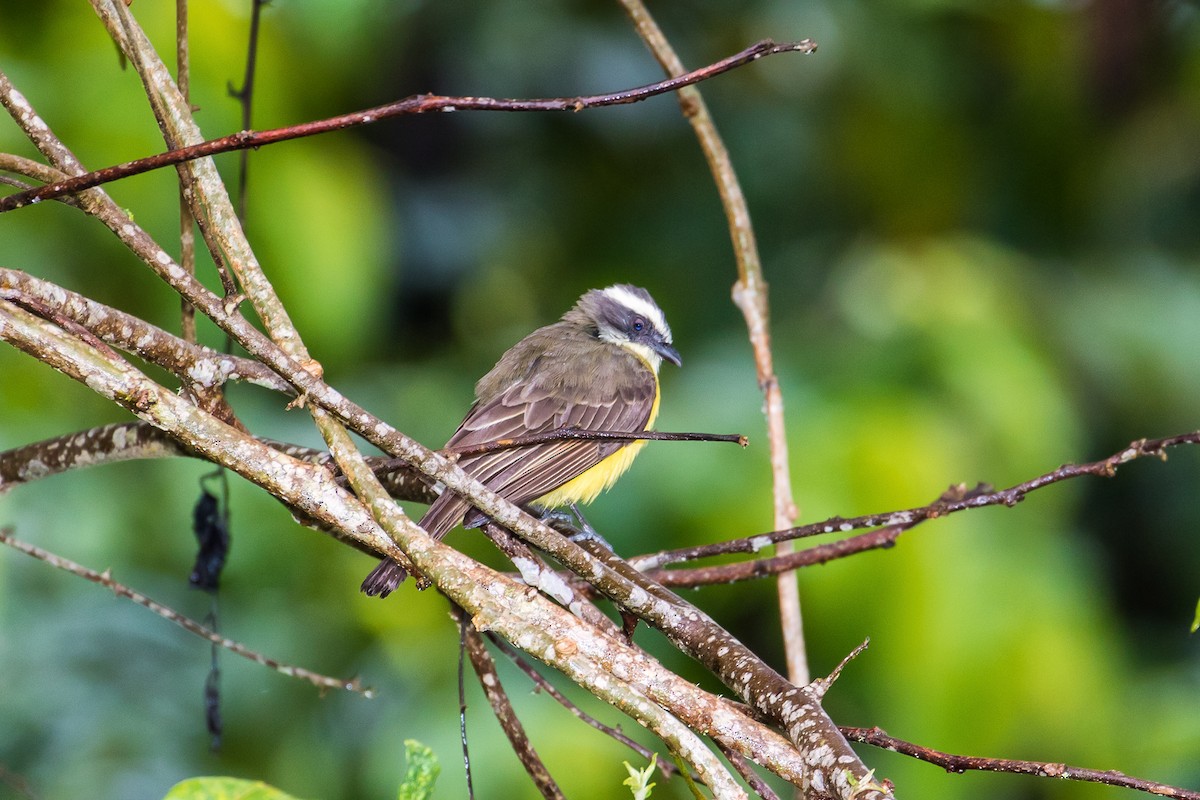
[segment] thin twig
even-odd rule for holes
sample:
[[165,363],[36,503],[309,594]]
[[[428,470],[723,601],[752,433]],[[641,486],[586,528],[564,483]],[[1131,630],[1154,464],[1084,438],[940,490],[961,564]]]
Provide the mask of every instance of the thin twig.
[[46,563],[109,589],[117,596],[126,598],[190,632],[249,660],[287,676],[307,681],[322,690],[331,689],[351,691],[369,698],[374,698],[374,690],[362,686],[358,678],[347,680],[330,677],[303,668],[285,664],[248,648],[240,643],[223,637],[175,610],[157,602],[112,578],[108,571],[101,573],[15,538],[10,528],[0,528],[0,542]]
[[781,800],[778,796],[764,780],[754,770],[749,761],[740,754],[722,745],[718,745],[722,753],[752,790],[763,800]]
[[467,626],[460,623],[459,629],[460,633],[459,652],[457,671],[457,685],[459,700],[460,743],[469,800],[474,800],[473,775],[469,752],[469,745],[466,721],[467,705],[465,695],[465,670],[464,666],[466,651]]
[[815,680],[814,682],[818,696],[823,697],[828,691],[831,686],[836,682],[847,665],[856,658],[868,648],[870,641],[868,637],[843,658],[828,676]]
[[[769,446],[773,493],[773,527],[778,530],[793,525],[799,513],[792,495],[782,392],[774,370],[770,339],[767,289],[748,206],[730,156],[698,88],[689,85],[678,92],[682,114],[693,128],[711,171],[726,215],[738,273],[732,292],[733,301],[743,313],[754,354],[759,387],[763,394]],[[798,686],[809,682],[797,576],[784,574],[779,576],[777,587],[781,617],[780,621],[790,681]],[[684,73],[686,69],[642,0],[620,0],[643,40],[667,73],[674,76]],[[777,545],[777,552],[782,555],[791,551],[792,544]],[[816,43],[811,43],[808,53],[815,51]]]
[[765,39],[730,57],[672,79],[611,93],[586,96],[531,99],[510,99],[466,96],[456,97],[427,94],[415,95],[374,108],[317,121],[258,132],[248,130],[80,175],[0,199],[0,213],[167,166],[221,153],[248,149],[371,123],[396,116],[458,111],[506,111],[511,112],[580,111],[588,109],[633,103],[714,77],[766,56],[788,52],[812,52],[816,45],[810,41],[778,44]]
[[[241,88],[236,90],[230,84],[229,93],[240,102],[242,113],[242,130],[252,129],[252,112],[262,8],[268,0],[253,0],[245,71]],[[249,150],[242,150],[239,159],[238,188],[238,217],[244,224],[246,220],[246,209],[248,178]]]
[[532,745],[502,685],[495,663],[487,649],[479,632],[471,623],[468,614],[459,607],[454,606],[452,613],[461,629],[465,649],[495,716],[503,729],[515,753],[542,796],[550,800],[558,800],[564,796],[544,763]]
[[[664,586],[693,586],[758,578],[801,567],[819,564],[869,550],[890,547],[902,533],[922,522],[969,509],[1000,505],[1012,507],[1024,500],[1029,493],[1059,482],[1084,476],[1113,477],[1120,466],[1139,458],[1156,457],[1165,460],[1167,451],[1172,447],[1200,444],[1199,430],[1155,439],[1138,439],[1107,458],[1081,464],[1068,464],[1003,490],[994,490],[982,484],[970,489],[963,485],[952,486],[937,500],[922,507],[850,518],[835,517],[816,523],[703,546],[660,552],[630,559],[630,564],[650,572]],[[783,556],[751,562],[688,570],[661,570],[662,565],[721,554],[758,551],[772,542],[861,529],[882,526],[877,530]]]
[[879,747],[942,767],[948,772],[961,773],[971,770],[1015,773],[1087,782],[1092,782],[1132,789],[1161,796],[1189,800],[1200,800],[1200,792],[1180,788],[1126,775],[1117,771],[1107,771],[1076,767],[1061,763],[1041,762],[1010,759],[964,756],[946,753],[892,737],[878,727],[864,728],[842,726],[841,731],[851,740]]
[[[49,183],[66,178],[67,174],[46,164],[11,153],[0,153],[0,170],[17,174],[44,183]],[[30,185],[22,181],[5,177],[3,182],[23,189],[30,188]],[[79,199],[74,197],[59,197],[58,201],[71,206],[79,207]],[[6,80],[0,74],[0,101],[4,100],[7,94]]]
[[700,586],[738,582],[774,576],[805,567],[822,564],[858,553],[876,549],[885,549],[894,545],[900,534],[909,529],[913,525],[898,525],[872,531],[846,539],[769,558],[732,564],[684,569],[658,569],[647,571],[648,575],[662,586],[694,588]]
[[556,441],[579,440],[624,441],[648,440],[657,441],[693,441],[734,443],[744,448],[748,445],[748,438],[740,434],[715,434],[686,432],[682,433],[651,431],[621,432],[586,430],[574,427],[567,427],[541,433],[503,439],[463,448],[447,448],[442,452],[451,453],[459,457],[474,456],[504,450],[538,445]]
[[[189,0],[176,0],[176,82],[184,101],[190,103],[190,87],[188,7]],[[195,246],[194,223],[185,191],[181,185],[179,193],[180,213],[180,264],[191,275],[195,275]],[[181,335],[184,340],[193,343],[197,341],[197,334],[195,316],[195,307],[181,297]]]
[[[488,631],[488,639],[533,681],[537,690],[544,692],[570,712],[576,718],[636,752],[648,761],[652,757],[653,751],[627,736],[620,730],[607,725],[587,714],[562,693],[551,683],[513,647],[500,637]],[[669,779],[678,773],[678,768],[669,760],[659,758],[658,765],[664,776]],[[694,780],[700,781],[699,776],[693,776]]]

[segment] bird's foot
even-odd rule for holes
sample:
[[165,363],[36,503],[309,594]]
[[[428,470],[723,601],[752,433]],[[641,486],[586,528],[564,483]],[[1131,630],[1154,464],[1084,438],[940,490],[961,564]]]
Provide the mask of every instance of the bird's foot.
[[612,552],[612,547],[590,524],[584,516],[576,503],[569,504],[570,512],[560,509],[547,511],[543,516],[543,520],[574,542],[579,543],[585,541],[595,542]]

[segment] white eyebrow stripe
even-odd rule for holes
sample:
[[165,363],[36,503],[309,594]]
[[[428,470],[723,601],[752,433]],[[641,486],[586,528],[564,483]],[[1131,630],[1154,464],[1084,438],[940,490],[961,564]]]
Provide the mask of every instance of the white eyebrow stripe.
[[666,342],[671,344],[672,338],[670,329],[660,308],[652,302],[641,296],[629,291],[622,286],[616,285],[604,289],[603,293],[618,303],[649,319],[652,325],[662,333]]

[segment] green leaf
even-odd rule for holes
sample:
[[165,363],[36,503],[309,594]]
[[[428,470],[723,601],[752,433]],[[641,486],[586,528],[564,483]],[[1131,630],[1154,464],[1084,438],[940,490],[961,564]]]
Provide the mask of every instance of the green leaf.
[[1200,600],[1197,604],[1196,614],[1190,629],[1190,632],[1194,634],[1200,629]]
[[644,769],[639,770],[630,765],[627,761],[623,762],[630,776],[623,781],[623,785],[629,786],[634,800],[646,800],[650,797],[651,791],[656,784],[648,781],[656,767],[657,753],[654,753],[648,765]]
[[255,781],[226,777],[198,777],[185,780],[177,784],[169,791],[163,800],[297,800],[293,796],[259,781]]
[[405,777],[398,790],[398,800],[428,800],[432,797],[433,789],[440,772],[440,765],[432,749],[416,740],[405,740],[406,760],[407,765]]

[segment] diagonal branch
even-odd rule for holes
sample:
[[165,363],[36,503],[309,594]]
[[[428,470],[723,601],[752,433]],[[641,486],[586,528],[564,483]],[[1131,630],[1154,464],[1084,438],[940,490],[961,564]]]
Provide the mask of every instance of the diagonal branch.
[[18,270],[0,268],[0,297],[18,302],[30,298],[64,316],[107,343],[165,369],[183,380],[186,385],[214,388],[230,380],[242,380],[280,392],[294,393],[292,387],[259,362],[226,354],[176,336],[139,318]]
[[[970,509],[1001,505],[1013,508],[1032,492],[1063,481],[1086,476],[1113,477],[1121,465],[1146,457],[1165,459],[1168,450],[1179,446],[1200,444],[1200,430],[1161,438],[1136,440],[1107,458],[1080,464],[1068,464],[1005,489],[995,490],[982,484],[970,490],[961,485],[952,486],[937,500],[925,506],[851,518],[834,517],[821,522],[724,542],[660,552],[630,559],[630,565],[649,571],[665,585],[690,586],[753,579],[801,567],[819,564],[869,550],[890,547],[902,533],[923,522]],[[736,552],[756,552],[773,542],[872,527],[882,526],[877,530],[785,555],[757,561],[686,570],[661,570],[666,564]]]
[[[185,449],[171,434],[143,420],[98,426],[87,430],[48,439],[0,452],[0,495],[17,485],[74,470],[133,460],[183,457],[204,458],[202,454]],[[376,456],[367,458],[367,462],[390,494],[397,499],[429,504],[437,497],[428,478],[397,459]],[[329,466],[332,457],[326,451],[259,437],[253,438],[286,456],[309,463]]]
[[508,99],[464,96],[458,97],[427,94],[416,95],[376,107],[323,120],[264,131],[243,131],[223,137],[173,149],[164,153],[64,179],[47,185],[6,196],[0,200],[0,213],[45,200],[75,193],[119,179],[221,153],[256,148],[275,143],[371,123],[392,117],[439,112],[466,111],[506,111],[511,112],[580,111],[588,109],[633,103],[703,81],[769,55],[787,52],[812,52],[816,45],[809,40],[780,44],[765,39],[730,57],[677,77],[636,88],[598,95],[535,99]]
[[361,685],[357,678],[349,680],[334,678],[303,668],[285,664],[220,635],[176,610],[155,601],[112,578],[108,571],[101,573],[87,568],[75,562],[15,538],[9,529],[0,527],[0,543],[31,556],[46,563],[109,589],[118,597],[124,597],[191,633],[196,635],[249,660],[287,676],[304,680],[321,689],[336,689],[354,692],[369,698],[374,697],[374,691]]
[[[586,713],[562,693],[540,673],[515,649],[501,638],[489,632],[487,638],[533,681],[536,691],[542,691],[546,693],[578,719],[618,742],[633,750],[648,761],[652,756],[652,751],[626,735],[618,729],[608,726]],[[657,763],[664,776],[669,778],[678,773],[678,768],[671,761],[660,759]]]
[[1132,789],[1160,796],[1188,800],[1200,800],[1200,792],[1184,789],[1126,775],[1117,771],[1076,767],[1061,763],[1041,762],[1010,759],[964,756],[947,753],[908,742],[889,735],[879,727],[867,728],[843,727],[842,731],[849,739],[893,751],[944,768],[947,772],[960,773],[970,770],[1014,773],[1096,783]]
[[480,633],[471,623],[468,615],[460,608],[454,606],[452,613],[463,634],[463,641],[467,655],[493,711],[518,758],[543,797],[552,800],[565,797],[532,745],[503,687],[492,656],[488,652]]
[[[703,692],[613,636],[604,635],[547,600],[431,538],[387,504],[372,500],[371,510],[340,488],[326,469],[288,459],[139,375],[126,362],[110,362],[94,349],[6,301],[0,300],[0,336],[47,364],[87,384],[94,391],[175,434],[187,447],[251,480],[304,515],[323,522],[341,535],[395,559],[410,555],[421,573],[437,578],[439,589],[472,613],[477,626],[494,629],[652,729],[690,762],[719,796],[738,796],[737,788],[688,726],[728,744],[790,781],[800,784],[815,780],[832,782],[849,768],[842,764],[804,761],[790,744],[766,727],[748,718],[739,706]],[[464,476],[452,465],[429,451],[428,458],[439,461],[435,472],[495,518],[513,520],[513,529],[536,530],[546,528]],[[781,696],[758,696],[758,702],[787,706],[791,711],[774,710],[795,725],[821,713],[818,707],[799,706],[798,689]],[[377,438],[397,432],[376,419],[366,430]],[[625,604],[641,608],[651,600],[626,595]],[[741,661],[743,681],[752,679],[753,663]],[[332,400],[325,385],[314,381],[312,389]],[[386,534],[371,513],[378,513],[387,523]],[[298,367],[288,380],[311,375]],[[686,615],[702,618],[699,612],[690,608]],[[682,610],[670,614],[677,620]]]

